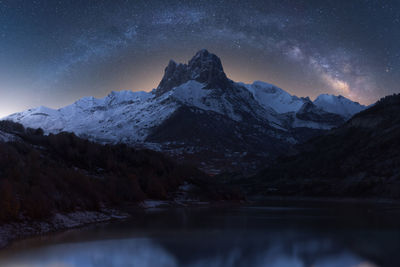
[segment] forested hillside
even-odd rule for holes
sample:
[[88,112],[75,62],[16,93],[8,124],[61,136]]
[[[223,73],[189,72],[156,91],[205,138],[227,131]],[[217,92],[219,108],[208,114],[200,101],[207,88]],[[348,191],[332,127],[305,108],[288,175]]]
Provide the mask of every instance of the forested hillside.
[[[16,137],[10,142],[0,142],[0,221],[12,221],[27,217],[33,219],[45,218],[56,212],[66,212],[76,210],[97,210],[104,206],[118,206],[126,202],[137,202],[148,198],[155,199],[171,199],[173,193],[185,182],[195,183],[209,193],[207,197],[218,198],[217,187],[212,186],[207,182],[210,178],[194,168],[179,165],[160,153],[148,150],[139,150],[123,145],[103,145],[91,142],[77,137],[71,133],[66,133],[43,135],[43,130],[26,129],[20,124],[7,121],[0,121],[0,131]],[[231,197],[226,194],[222,197]]]

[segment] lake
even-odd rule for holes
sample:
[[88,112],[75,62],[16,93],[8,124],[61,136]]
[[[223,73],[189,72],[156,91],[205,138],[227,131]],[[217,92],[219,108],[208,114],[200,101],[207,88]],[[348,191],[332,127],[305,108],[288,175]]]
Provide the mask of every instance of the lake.
[[347,267],[400,266],[400,208],[399,204],[346,201],[340,202],[308,200],[269,200],[241,205],[215,205],[211,206],[145,209],[131,209],[132,217],[124,221],[94,225],[16,242],[10,247],[0,252],[0,266],[36,267],[51,266],[64,267],[77,266],[81,267],[102,266],[208,266],[297,266],[330,267],[334,266]]

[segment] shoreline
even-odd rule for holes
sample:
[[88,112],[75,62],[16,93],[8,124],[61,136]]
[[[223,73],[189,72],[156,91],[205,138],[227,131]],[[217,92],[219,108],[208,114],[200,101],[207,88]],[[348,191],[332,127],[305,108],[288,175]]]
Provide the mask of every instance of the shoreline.
[[31,221],[27,220],[20,222],[11,222],[0,225],[0,250],[5,249],[11,245],[15,241],[22,240],[27,238],[39,236],[47,234],[60,232],[72,229],[100,223],[124,220],[132,216],[129,211],[133,208],[144,209],[142,210],[167,207],[178,207],[198,206],[209,205],[210,202],[183,200],[153,200],[149,199],[139,203],[127,203],[127,204],[117,208],[104,208],[99,211],[77,211],[66,213],[57,213],[47,220],[37,220]]
[[7,223],[0,226],[0,250],[8,247],[12,242],[23,239],[36,236],[82,227],[87,225],[105,222],[109,222],[115,220],[122,220],[130,217],[129,213],[124,212],[121,210],[104,208],[100,211],[78,211],[67,213],[57,213],[47,220],[29,221]]
[[179,207],[190,208],[204,206],[210,207],[223,205],[241,205],[259,203],[264,206],[267,202],[273,202],[277,201],[281,203],[296,201],[305,202],[326,202],[340,204],[346,203],[382,204],[389,204],[400,205],[400,201],[387,199],[370,199],[348,198],[342,199],[328,198],[277,196],[258,196],[250,198],[243,202],[229,201],[214,202],[190,201],[146,200],[140,203],[132,203],[116,208],[104,208],[99,211],[77,211],[66,213],[57,213],[50,218],[46,220],[29,221],[6,223],[0,226],[0,250],[6,249],[15,241],[26,239],[31,237],[35,237],[47,234],[56,233],[99,223],[118,221],[127,219],[131,217],[130,209],[135,208],[146,210],[147,209]]

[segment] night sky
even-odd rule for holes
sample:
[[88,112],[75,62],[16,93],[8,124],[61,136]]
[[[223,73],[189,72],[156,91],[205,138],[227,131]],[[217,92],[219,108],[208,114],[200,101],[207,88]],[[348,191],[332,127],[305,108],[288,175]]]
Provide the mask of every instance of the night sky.
[[84,96],[102,97],[114,90],[150,90],[158,85],[169,59],[185,63],[200,49],[205,48],[221,57],[226,73],[232,80],[250,83],[256,79],[272,83],[295,95],[315,97],[321,93],[340,94],[364,104],[370,104],[382,96],[400,91],[400,1],[364,0],[304,1],[300,0],[286,1],[214,1],[133,1],[111,0],[107,1],[29,0],[0,0],[0,116],[35,106],[44,105],[55,108],[68,104]]

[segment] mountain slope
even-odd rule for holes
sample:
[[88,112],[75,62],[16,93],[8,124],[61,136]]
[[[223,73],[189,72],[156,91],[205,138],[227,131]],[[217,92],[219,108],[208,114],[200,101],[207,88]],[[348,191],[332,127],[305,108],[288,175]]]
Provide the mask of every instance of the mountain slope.
[[132,92],[128,91],[114,92],[101,99],[90,97],[83,98],[68,106],[56,110],[45,107],[40,107],[10,115],[6,119],[21,123],[27,127],[43,129],[45,133],[73,132],[81,137],[103,143],[124,143],[137,146],[142,146],[164,151],[180,159],[187,159],[205,169],[238,168],[243,163],[255,167],[268,157],[272,157],[290,150],[292,145],[319,134],[324,130],[341,125],[345,120],[344,116],[329,112],[316,105],[307,98],[300,98],[293,96],[275,86],[257,81],[250,85],[235,82],[229,79],[224,72],[221,60],[215,55],[203,49],[198,52],[187,64],[177,63],[171,60],[158,87],[151,92]]
[[106,97],[101,99],[90,97],[82,98],[73,104],[57,110],[41,107],[10,115],[7,119],[15,121],[32,128],[42,128],[48,133],[57,133],[62,131],[73,132],[82,137],[89,137],[94,140],[108,142],[126,142],[142,140],[146,130],[169,115],[175,109],[174,104],[159,106],[148,100],[154,95],[144,92],[127,92],[113,92]]
[[297,155],[280,158],[275,165],[266,169],[246,182],[257,184],[257,188],[250,186],[250,190],[265,194],[294,195],[369,197],[400,198],[400,95],[394,95],[383,98],[376,104],[368,109],[357,114],[344,125],[325,134],[301,146],[300,151]]
[[290,95],[290,94],[274,85],[259,81],[256,81],[252,84],[243,84],[253,95],[256,100],[265,108],[272,108],[278,113],[297,112],[302,106],[306,101],[305,99]]
[[354,102],[340,95],[336,96],[327,94],[321,94],[315,99],[313,103],[318,107],[324,110],[324,111],[341,115],[347,119],[348,119],[355,114],[360,112],[366,108],[366,106],[361,105],[357,102]]

